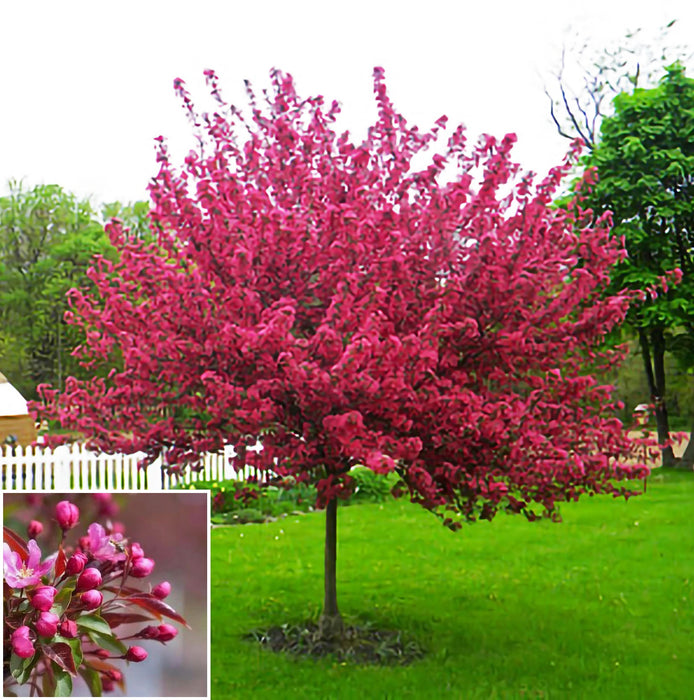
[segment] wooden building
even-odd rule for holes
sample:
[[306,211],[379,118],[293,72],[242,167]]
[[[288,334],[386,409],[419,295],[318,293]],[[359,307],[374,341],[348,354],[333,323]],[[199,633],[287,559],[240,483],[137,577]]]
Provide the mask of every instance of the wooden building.
[[36,439],[37,433],[33,418],[29,415],[26,401],[15,387],[0,372],[0,444],[7,443],[15,443],[23,445],[31,444]]

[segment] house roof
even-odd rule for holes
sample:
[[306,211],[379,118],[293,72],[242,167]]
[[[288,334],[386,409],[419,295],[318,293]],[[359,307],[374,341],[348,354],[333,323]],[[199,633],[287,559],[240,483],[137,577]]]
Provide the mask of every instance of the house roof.
[[0,375],[0,416],[9,416],[24,415],[28,414],[27,402],[17,390],[6,378],[1,372]]

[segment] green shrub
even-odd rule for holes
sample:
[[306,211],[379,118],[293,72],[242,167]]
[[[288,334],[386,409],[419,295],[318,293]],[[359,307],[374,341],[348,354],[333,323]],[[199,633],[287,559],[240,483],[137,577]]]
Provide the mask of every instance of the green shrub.
[[391,498],[391,491],[394,484],[394,478],[389,475],[378,474],[366,467],[355,467],[350,471],[350,475],[356,480],[356,487],[354,493],[350,499],[351,502],[357,502],[361,501],[382,503]]

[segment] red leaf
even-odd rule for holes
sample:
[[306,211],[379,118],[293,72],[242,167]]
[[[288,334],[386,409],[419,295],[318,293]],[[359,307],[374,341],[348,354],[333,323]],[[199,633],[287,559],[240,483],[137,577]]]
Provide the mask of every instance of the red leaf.
[[144,593],[133,595],[126,598],[127,602],[131,602],[151,612],[159,619],[164,616],[168,617],[190,628],[184,618],[175,611],[172,607],[150,594]]
[[112,629],[122,624],[137,622],[147,622],[151,621],[151,617],[144,615],[132,613],[103,613],[102,617],[109,625]]
[[[89,661],[84,663],[87,668],[91,668],[100,673],[107,674],[112,671],[119,671],[118,667],[113,664],[98,659],[90,658]],[[116,683],[123,692],[125,689],[124,679],[121,677],[121,681],[116,681]]]
[[67,559],[61,543],[59,549],[58,554],[55,565],[56,575],[58,577],[62,576],[66,568],[66,563]]
[[52,644],[43,644],[39,646],[42,653],[53,661],[59,666],[72,675],[76,675],[76,669],[71,647],[67,643],[61,642],[57,642]]
[[11,550],[19,554],[23,562],[27,562],[29,554],[26,541],[10,528],[3,526],[3,541],[8,544]]
[[141,594],[142,590],[135,587],[129,586],[107,585],[109,586],[104,586],[100,589],[107,591],[117,594],[124,594],[128,595],[133,594]]

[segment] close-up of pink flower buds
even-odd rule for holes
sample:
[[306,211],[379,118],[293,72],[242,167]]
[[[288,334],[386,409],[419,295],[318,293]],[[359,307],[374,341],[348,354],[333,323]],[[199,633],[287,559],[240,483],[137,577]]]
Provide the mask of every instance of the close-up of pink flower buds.
[[161,642],[166,642],[171,640],[177,636],[178,630],[173,626],[169,624],[161,624],[158,628],[158,634],[157,639]]
[[[3,549],[5,669],[3,697],[86,695],[98,696],[114,692],[124,693],[131,675],[135,691],[154,697],[163,693],[148,692],[167,683],[161,669],[180,665],[180,624],[190,629],[184,617],[165,601],[174,587],[168,580],[160,580],[156,585],[143,581],[153,572],[156,560],[179,588],[180,580],[176,567],[175,551],[162,537],[146,539],[150,523],[140,515],[149,509],[129,504],[149,503],[149,498],[104,494],[73,493],[70,497],[44,494],[39,498],[1,496],[5,523]],[[144,663],[145,672],[150,664],[157,679],[142,686],[137,670],[128,673],[128,664]],[[167,503],[176,503],[178,496],[154,498],[154,512],[176,512]],[[123,521],[112,522],[110,514],[118,512]],[[207,533],[206,521],[200,517],[200,531]],[[131,537],[131,519],[138,537]],[[161,648],[169,645],[175,647],[172,653]]]
[[88,560],[87,555],[82,552],[76,552],[67,560],[65,572],[66,574],[71,576],[80,573],[84,568]]
[[44,612],[48,611],[52,607],[57,590],[54,586],[39,586],[31,593],[30,602],[31,604],[36,610]]
[[136,578],[143,578],[149,575],[154,570],[155,562],[151,559],[146,557],[142,557],[135,560],[130,571],[130,575]]
[[167,581],[163,581],[152,589],[152,594],[156,597],[162,600],[166,598],[171,592],[171,584]]
[[43,532],[43,525],[40,521],[32,520],[29,524],[27,531],[28,535],[30,539],[34,539]]
[[93,610],[97,608],[102,605],[103,599],[103,594],[97,590],[91,589],[92,590],[87,590],[83,593],[81,595],[80,599],[82,603],[87,610]]
[[99,570],[93,567],[89,567],[84,569],[78,577],[75,590],[78,591],[86,591],[98,587],[102,582],[102,576]]
[[55,517],[59,525],[64,532],[75,527],[79,520],[79,511],[78,507],[69,501],[65,500],[60,502],[56,505],[55,512]]
[[62,621],[59,627],[60,633],[63,637],[70,638],[75,638],[78,633],[77,623],[73,620],[67,619]]
[[13,653],[20,657],[25,659],[33,656],[35,652],[35,648],[30,638],[30,631],[29,627],[24,625],[16,629],[11,636],[11,644]]
[[145,660],[148,656],[148,652],[143,648],[139,646],[132,646],[128,648],[128,649],[124,657],[127,660],[133,662],[141,662]]
[[44,637],[51,637],[56,634],[60,618],[57,614],[50,612],[41,612],[35,624],[36,629],[39,634]]

